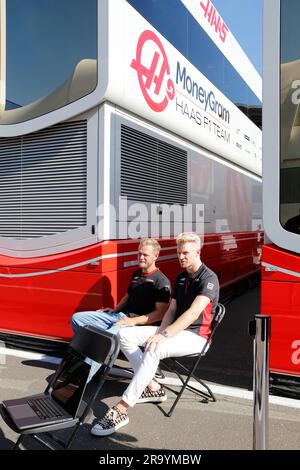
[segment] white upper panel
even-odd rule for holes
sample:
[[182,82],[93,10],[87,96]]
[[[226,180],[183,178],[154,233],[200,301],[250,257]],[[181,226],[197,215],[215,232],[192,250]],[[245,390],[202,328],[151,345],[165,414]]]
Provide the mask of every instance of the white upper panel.
[[121,0],[115,0],[109,4],[109,84],[105,95],[108,100],[179,135],[256,174],[261,175],[261,131],[221,92],[169,42],[160,34],[132,7],[128,3]]

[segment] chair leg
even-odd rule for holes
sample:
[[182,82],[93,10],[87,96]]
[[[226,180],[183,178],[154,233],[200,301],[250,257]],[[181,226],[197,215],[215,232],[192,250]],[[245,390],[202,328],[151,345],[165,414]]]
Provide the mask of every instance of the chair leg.
[[20,450],[19,448],[20,442],[21,444],[22,435],[20,435],[18,439],[13,448],[13,450]]
[[72,444],[79,429],[83,423],[81,422],[79,422],[75,427],[70,437],[66,443],[65,448],[67,450],[69,450],[70,449]]
[[46,441],[41,437],[37,434],[32,434],[31,437],[33,439],[40,443],[41,445],[45,447],[49,450],[58,450],[57,447],[53,446],[51,443]]
[[181,381],[182,382],[182,386],[179,392],[170,409],[166,414],[167,417],[171,417],[172,414],[178,402],[186,387],[191,375],[192,375],[192,372],[189,373],[188,377],[184,380],[180,374],[172,367],[170,367],[166,364],[165,364],[168,370],[175,373]]
[[168,417],[172,417],[171,416],[178,402],[187,386],[190,379],[196,367],[194,366],[192,371],[190,372],[185,380],[185,381],[180,377],[182,381],[183,384],[171,408],[167,414]]
[[174,401],[174,402],[171,407],[167,414],[168,418],[172,418],[171,417],[176,405],[184,391],[186,387],[186,384],[185,384],[181,387],[180,391]]
[[198,378],[193,375],[193,378],[199,383],[207,390],[208,394],[207,398],[205,392],[201,392],[201,391],[195,388],[188,385],[186,386],[189,388],[194,389],[197,394],[197,392],[201,394],[202,393],[203,393],[207,399],[211,398],[213,402],[216,402],[217,400],[215,396],[209,386],[203,381],[199,378]]
[[[213,393],[206,383],[199,378],[195,377],[194,373],[198,365],[200,357],[195,363],[192,369],[188,374],[185,380],[182,377],[174,368],[173,370],[179,378],[183,384],[176,398],[169,411],[166,415],[170,418],[175,408],[185,389],[188,388],[197,393],[203,396],[207,399],[211,398],[213,402],[217,401]],[[206,389],[208,393],[202,392],[194,387],[189,385],[189,382],[192,377]],[[187,371],[188,369],[177,361],[173,361],[178,365],[184,370]]]

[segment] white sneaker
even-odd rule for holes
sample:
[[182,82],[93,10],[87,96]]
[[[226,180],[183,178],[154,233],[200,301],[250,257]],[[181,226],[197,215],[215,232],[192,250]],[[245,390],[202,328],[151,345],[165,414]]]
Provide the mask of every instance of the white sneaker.
[[127,412],[123,413],[115,406],[111,407],[102,418],[98,420],[91,430],[91,434],[97,436],[107,436],[115,432],[122,427],[129,423],[129,418]]
[[165,389],[162,387],[155,391],[152,390],[147,386],[140,397],[137,401],[137,403],[145,403],[149,402],[154,403],[159,403],[163,402],[167,400],[167,395]]

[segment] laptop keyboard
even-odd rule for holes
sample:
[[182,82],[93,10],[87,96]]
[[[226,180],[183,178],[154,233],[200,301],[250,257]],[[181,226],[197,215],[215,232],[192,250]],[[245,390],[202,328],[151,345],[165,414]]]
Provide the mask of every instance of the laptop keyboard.
[[28,405],[32,408],[40,419],[47,419],[64,417],[64,415],[60,410],[60,409],[56,407],[54,403],[46,398],[40,398],[32,400],[27,400]]

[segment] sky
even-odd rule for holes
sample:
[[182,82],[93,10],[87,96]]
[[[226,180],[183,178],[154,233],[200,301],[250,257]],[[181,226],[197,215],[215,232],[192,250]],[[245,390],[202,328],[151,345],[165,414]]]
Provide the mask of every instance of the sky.
[[262,74],[262,34],[263,12],[263,0],[212,0],[212,2],[235,37],[259,73]]

